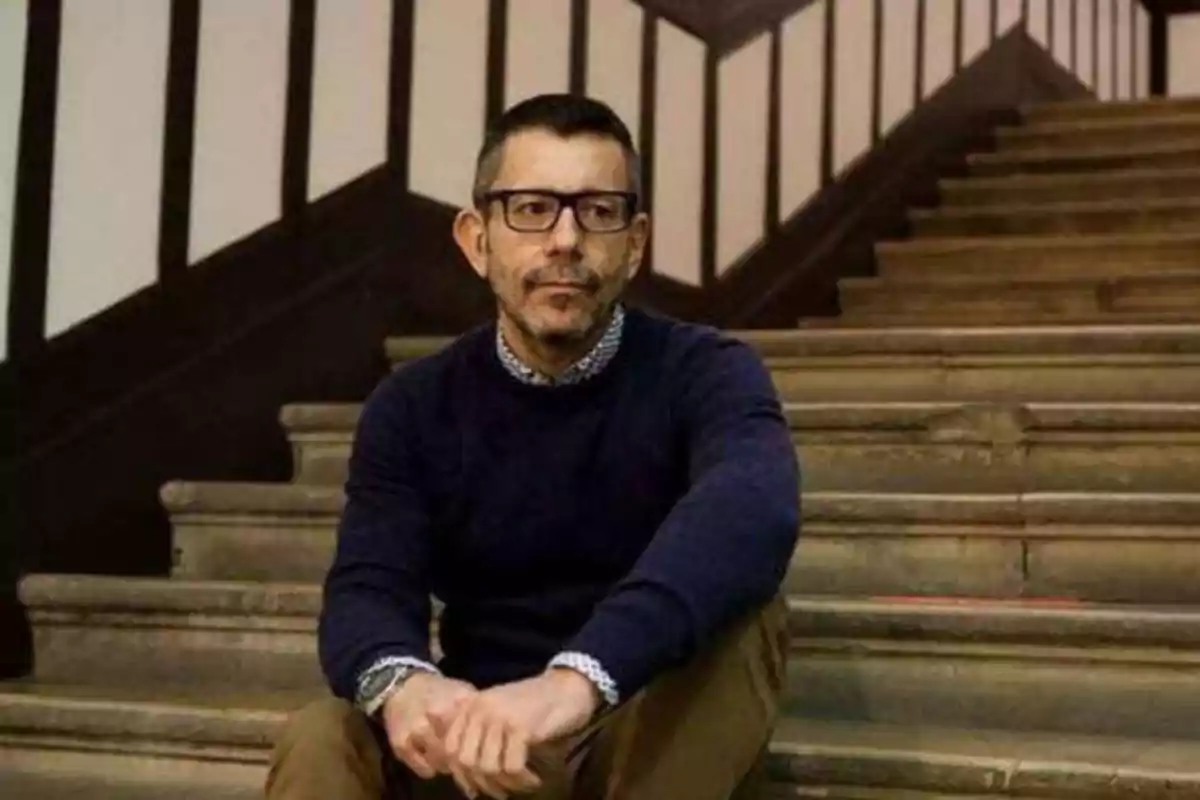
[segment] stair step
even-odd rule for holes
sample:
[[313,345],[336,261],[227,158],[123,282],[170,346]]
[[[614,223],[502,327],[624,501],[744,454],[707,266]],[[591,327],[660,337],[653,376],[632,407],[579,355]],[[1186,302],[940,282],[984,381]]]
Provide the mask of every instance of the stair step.
[[1157,168],[1194,168],[1200,166],[1200,143],[1188,143],[1115,145],[1111,147],[1082,150],[1067,146],[1024,151],[974,153],[967,156],[968,174],[979,176],[999,176],[1025,174],[1063,174]]
[[[1064,492],[950,494],[814,491],[804,495],[802,535],[787,581],[790,591],[808,594],[962,595],[1000,597],[1067,596],[1099,602],[1182,602],[1200,598],[1194,576],[1200,567],[1200,494]],[[297,525],[298,536],[289,542],[287,523],[277,511],[299,487],[294,485],[192,484],[181,487],[214,519],[231,520],[221,536],[176,524],[175,541],[187,578],[239,579],[271,573],[276,580],[320,582],[333,555],[336,515],[344,502],[340,488],[323,486],[326,507]],[[269,510],[260,511],[254,501],[269,491],[276,493]],[[293,553],[286,575],[276,554]],[[311,498],[318,487],[303,487],[304,497]],[[312,565],[306,573],[294,569],[300,563]]]
[[246,800],[261,796],[270,746],[291,711],[319,693],[251,693],[212,689],[105,687],[16,681],[0,683],[0,787],[13,786],[20,794],[0,792],[0,796],[37,800],[69,796],[87,800],[174,800],[179,797],[195,800]]
[[[763,356],[784,402],[953,400],[1126,401],[1200,401],[1200,325],[1065,325],[941,326],[934,324],[904,329],[814,329],[729,331],[753,346]],[[389,339],[385,349],[393,363],[427,354],[448,339],[425,340],[417,344],[403,339]]]
[[1024,119],[1031,122],[1041,122],[1069,120],[1117,119],[1180,114],[1200,113],[1200,98],[1190,97],[1151,97],[1135,100],[1090,100],[1043,102],[1023,106],[1020,110]]
[[1160,144],[1179,143],[1194,143],[1200,139],[1200,112],[1178,113],[1144,114],[1132,117],[1089,119],[1027,121],[1025,125],[997,128],[996,135],[998,150],[1006,152],[1027,151],[1059,147],[1068,147],[1079,150],[1099,149],[1136,143]]
[[1193,578],[1200,561],[1193,539],[1200,534],[1200,495],[1041,492],[949,495],[851,492],[819,492],[806,497],[800,543],[786,580],[790,592],[827,595],[916,595],[994,597],[1067,597],[1095,602],[1173,603],[1195,601],[1200,595]]
[[46,574],[25,576],[18,589],[34,632],[35,678],[46,683],[71,682],[105,685],[221,686],[236,685],[243,688],[319,690],[323,684],[315,647],[316,618],[321,600],[319,585],[174,580],[146,578]]
[[985,206],[996,204],[1027,206],[1068,202],[1155,200],[1174,198],[1200,197],[1200,168],[1186,169],[1151,169],[1107,173],[1056,175],[1019,175],[991,178],[949,178],[939,181],[939,193],[944,205],[955,208]]
[[927,602],[795,598],[790,602],[794,652],[789,663],[788,711],[796,716],[903,724],[1193,739],[1200,702],[1195,687],[1200,678],[1200,614],[1195,610],[1041,603]]
[[[1191,741],[1147,740],[998,731],[807,720],[789,717],[780,721],[773,744],[770,774],[776,783],[813,787],[813,791],[778,796],[848,798],[865,797],[854,792],[863,788],[932,793],[956,797],[1032,797],[1089,800],[1124,797],[1183,798],[1200,794],[1200,744]],[[908,796],[889,793],[877,796],[897,799]]]
[[8,747],[19,743],[71,752],[124,754],[163,758],[200,759],[210,763],[265,764],[268,750],[292,710],[322,694],[311,690],[300,692],[249,692],[209,687],[124,687],[43,683],[23,680],[0,682],[0,736]]
[[991,236],[1065,236],[1081,234],[1155,233],[1162,232],[1194,233],[1200,226],[1200,196],[1160,200],[1116,200],[1027,205],[1001,205],[954,208],[919,209],[909,211],[910,225],[915,238]]
[[878,330],[883,329],[900,330],[932,326],[963,327],[985,327],[1006,326],[1057,327],[1067,321],[1073,324],[1102,325],[1112,324],[1117,319],[1123,324],[1148,325],[1193,323],[1197,317],[1196,312],[1123,312],[1118,317],[1111,314],[1072,314],[1069,319],[1057,314],[1033,311],[1017,313],[1011,310],[942,310],[935,309],[910,312],[871,312],[859,311],[849,315],[801,319],[799,327],[809,330],[839,329],[844,330]]
[[1069,277],[1101,278],[1148,274],[1200,274],[1200,236],[1195,233],[1129,233],[1118,235],[949,237],[880,242],[875,247],[880,277],[897,278],[968,277],[993,278],[999,276],[1028,279],[1041,278],[1059,279]]
[[331,561],[334,543],[332,537],[343,502],[341,488],[295,484],[195,482],[175,481],[163,485],[159,496],[171,519],[174,563],[171,576],[184,579],[299,582],[322,581]]
[[897,280],[885,278],[848,278],[839,282],[840,303],[844,316],[948,314],[960,313],[985,315],[992,319],[1039,320],[1068,322],[1106,318],[1112,322],[1120,322],[1125,314],[1141,315],[1163,313],[1200,323],[1200,273],[1188,275],[1136,275],[1103,279],[1053,278],[1032,279],[1002,277],[984,278],[948,276],[918,280]]
[[939,326],[935,323],[904,329],[834,329],[761,332],[749,340],[763,353],[781,396],[786,402],[852,400],[940,400],[1139,401],[1185,401],[1200,398],[1200,359],[1192,351],[1193,325],[1069,325]]
[[[774,797],[871,797],[860,793],[869,789],[999,798],[1038,797],[1106,798],[1122,796],[1188,797],[1200,792],[1200,745],[1195,742],[908,726],[784,717],[777,726],[768,763]],[[220,775],[229,798],[243,798],[241,783],[261,789],[269,749],[290,712],[312,696],[261,694],[245,696],[210,693],[182,696],[146,691],[118,694],[111,690],[60,686],[0,684],[0,765],[37,761],[44,772],[62,763],[77,774],[105,775],[100,769],[77,766],[87,758],[108,757],[126,770],[137,769],[143,759],[154,759],[150,769],[181,775]],[[79,783],[79,800],[117,800],[108,787]],[[133,782],[139,777],[127,771],[121,776]],[[158,800],[165,795],[146,795],[144,800]]]
[[50,742],[42,749],[29,744],[8,746],[0,736],[0,797],[16,800],[61,800],[69,797],[75,800],[260,800],[263,795],[264,768],[260,764],[216,763],[206,759],[63,751]]
[[[1183,491],[1200,485],[1200,404],[1110,404],[967,403],[966,402],[792,403],[784,406],[803,467],[803,490],[934,491],[960,492],[1038,490]],[[296,454],[296,482],[339,486],[345,482],[350,447],[361,406],[357,404],[291,405],[282,413]]]

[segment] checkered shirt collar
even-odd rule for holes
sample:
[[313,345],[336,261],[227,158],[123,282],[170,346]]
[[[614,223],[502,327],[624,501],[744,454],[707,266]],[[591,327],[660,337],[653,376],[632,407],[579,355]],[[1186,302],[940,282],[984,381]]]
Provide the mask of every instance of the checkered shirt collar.
[[625,313],[622,305],[617,305],[612,318],[603,336],[583,358],[573,364],[557,378],[544,375],[530,367],[520,360],[507,344],[498,327],[496,335],[496,346],[498,357],[507,371],[521,382],[533,385],[556,386],[576,384],[598,375],[615,356],[620,346],[624,324]]

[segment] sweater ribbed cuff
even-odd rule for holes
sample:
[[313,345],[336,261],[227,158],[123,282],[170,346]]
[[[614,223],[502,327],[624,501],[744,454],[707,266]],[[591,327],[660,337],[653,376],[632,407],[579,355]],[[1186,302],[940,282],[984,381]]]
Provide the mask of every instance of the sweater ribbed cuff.
[[588,654],[572,651],[568,651],[557,654],[550,662],[548,666],[568,668],[580,673],[595,685],[610,708],[619,705],[620,696],[616,682],[598,660]]

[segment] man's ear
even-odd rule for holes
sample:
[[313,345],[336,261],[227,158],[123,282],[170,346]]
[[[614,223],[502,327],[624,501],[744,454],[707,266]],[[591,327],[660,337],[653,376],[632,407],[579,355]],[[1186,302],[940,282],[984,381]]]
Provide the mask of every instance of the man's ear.
[[650,234],[651,222],[648,214],[641,212],[636,215],[630,226],[630,240],[629,279],[631,280],[638,274],[643,263]]
[[453,237],[474,271],[482,278],[487,279],[487,267],[486,224],[479,211],[473,208],[464,208],[457,214],[453,224]]

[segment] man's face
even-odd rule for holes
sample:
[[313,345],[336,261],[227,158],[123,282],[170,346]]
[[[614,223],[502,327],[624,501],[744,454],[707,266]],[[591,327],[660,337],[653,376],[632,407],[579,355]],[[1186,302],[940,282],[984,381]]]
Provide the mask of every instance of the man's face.
[[[621,205],[616,199],[597,196],[572,209],[565,204],[551,226],[557,203],[551,196],[524,195],[490,201],[481,215],[474,209],[463,212],[456,224],[456,237],[475,270],[488,281],[499,303],[501,316],[525,334],[548,344],[572,342],[587,338],[605,319],[640,265],[648,232],[648,220],[644,214],[634,216],[627,227],[615,224]],[[545,130],[528,130],[511,136],[504,146],[501,166],[491,191],[544,190],[555,192],[623,192],[629,189],[625,154],[617,141],[586,134],[565,139]]]

